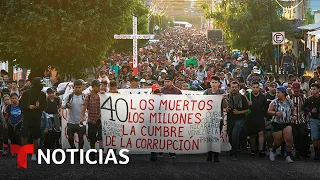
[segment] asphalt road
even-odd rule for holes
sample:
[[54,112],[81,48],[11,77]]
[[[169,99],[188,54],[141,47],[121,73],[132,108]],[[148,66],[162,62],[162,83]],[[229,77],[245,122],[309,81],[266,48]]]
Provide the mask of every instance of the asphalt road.
[[165,154],[160,160],[153,162],[149,161],[149,155],[130,155],[130,163],[127,165],[79,165],[79,163],[72,165],[68,162],[61,165],[39,165],[35,162],[31,162],[29,156],[28,169],[16,169],[16,157],[0,157],[0,170],[1,174],[0,179],[57,179],[61,180],[66,179],[111,179],[152,179],[203,179],[217,180],[228,179],[263,179],[267,180],[284,179],[296,180],[306,179],[311,180],[320,179],[320,161],[314,161],[311,159],[295,159],[293,164],[286,163],[284,157],[277,157],[276,162],[270,162],[267,157],[251,157],[245,154],[240,155],[238,161],[230,161],[228,154],[222,154],[220,158],[221,162],[217,163],[205,161],[206,155],[202,154],[198,155],[178,155],[176,159],[171,159]]

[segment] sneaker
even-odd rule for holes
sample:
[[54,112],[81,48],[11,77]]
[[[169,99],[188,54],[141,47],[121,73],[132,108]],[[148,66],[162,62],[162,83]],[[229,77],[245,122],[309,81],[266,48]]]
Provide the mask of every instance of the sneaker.
[[236,156],[231,156],[231,160],[233,161],[237,161],[238,160]]
[[172,159],[176,159],[176,156],[174,155],[172,155],[168,158]]
[[37,161],[37,159],[36,154],[32,154],[31,161]]
[[275,153],[271,150],[270,149],[270,153],[269,157],[270,161],[275,161]]
[[293,161],[290,156],[287,156],[286,158],[286,162],[291,163],[293,163]]

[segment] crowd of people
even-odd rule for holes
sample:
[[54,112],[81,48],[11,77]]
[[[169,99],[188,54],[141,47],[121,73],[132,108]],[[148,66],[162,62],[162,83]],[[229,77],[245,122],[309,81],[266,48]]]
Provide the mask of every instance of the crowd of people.
[[[294,158],[310,158],[310,144],[314,149],[313,160],[320,160],[320,99],[319,95],[320,85],[320,67],[317,67],[313,77],[309,80],[301,74],[288,74],[288,81],[282,82],[279,75],[267,75],[261,67],[262,61],[258,57],[249,55],[247,51],[232,51],[224,46],[217,46],[208,40],[200,30],[173,28],[165,30],[157,36],[156,41],[139,50],[139,76],[132,76],[132,55],[113,52],[107,55],[107,59],[96,79],[91,82],[92,91],[86,95],[82,94],[86,87],[84,80],[74,80],[73,85],[74,92],[67,96],[63,100],[58,98],[53,88],[47,89],[46,94],[42,92],[43,84],[42,78],[35,78],[31,81],[11,81],[7,74],[2,74],[2,101],[0,149],[4,149],[2,155],[8,155],[8,144],[20,144],[33,143],[35,147],[35,154],[31,158],[36,161],[36,148],[59,148],[60,144],[61,118],[58,113],[63,108],[68,108],[67,131],[70,147],[75,149],[74,138],[77,133],[79,141],[79,148],[83,148],[83,138],[86,133],[90,141],[90,147],[95,149],[95,144],[99,141],[99,147],[102,148],[102,137],[101,116],[99,94],[104,93],[118,93],[118,89],[128,89],[151,88],[153,94],[169,94],[182,95],[181,90],[192,90],[203,91],[204,95],[223,95],[222,106],[227,113],[228,135],[232,148],[230,152],[231,160],[238,160],[239,150],[247,152],[252,156],[258,155],[263,157],[267,155],[272,162],[277,155],[285,156],[287,162],[292,163]],[[213,152],[208,152],[207,161],[219,162],[219,153]],[[155,161],[162,156],[162,153],[151,152],[151,160]],[[87,118],[88,128],[87,133],[83,123]],[[169,153],[170,158],[176,158],[175,153]],[[92,153],[90,158],[96,158]],[[286,63],[288,58],[284,58]]]

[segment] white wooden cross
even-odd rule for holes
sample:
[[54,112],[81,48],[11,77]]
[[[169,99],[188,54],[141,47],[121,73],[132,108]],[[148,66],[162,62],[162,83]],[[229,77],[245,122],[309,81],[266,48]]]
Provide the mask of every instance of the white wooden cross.
[[137,34],[137,17],[133,16],[133,34],[126,34],[114,35],[114,39],[133,39],[133,72],[134,76],[137,76],[138,74],[138,39],[154,39],[154,35],[150,34]]

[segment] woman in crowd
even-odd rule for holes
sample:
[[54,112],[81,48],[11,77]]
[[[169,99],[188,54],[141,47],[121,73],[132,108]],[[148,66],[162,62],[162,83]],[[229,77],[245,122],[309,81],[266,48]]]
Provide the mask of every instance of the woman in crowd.
[[275,160],[275,155],[277,148],[281,145],[282,141],[283,138],[285,140],[287,153],[286,161],[293,164],[293,160],[291,159],[292,155],[291,151],[292,151],[293,138],[292,129],[291,125],[290,125],[292,118],[296,118],[297,117],[292,117],[293,101],[287,98],[286,88],[282,86],[278,86],[277,89],[276,94],[277,98],[271,102],[269,106],[268,113],[269,115],[273,116],[271,120],[272,124],[272,128],[273,138],[274,142],[269,157],[271,162]]
[[8,131],[8,139],[10,140],[10,144],[16,144],[21,145],[21,134],[22,120],[23,116],[22,115],[22,111],[20,107],[19,106],[19,101],[18,99],[19,97],[17,93],[12,93],[11,96],[11,101],[12,103],[6,107],[6,114],[5,118],[7,123]]

